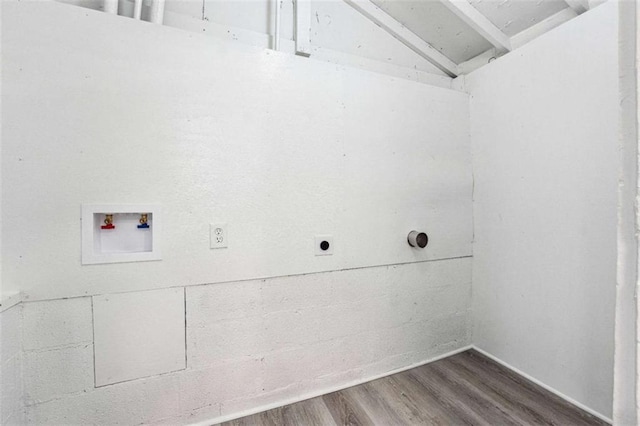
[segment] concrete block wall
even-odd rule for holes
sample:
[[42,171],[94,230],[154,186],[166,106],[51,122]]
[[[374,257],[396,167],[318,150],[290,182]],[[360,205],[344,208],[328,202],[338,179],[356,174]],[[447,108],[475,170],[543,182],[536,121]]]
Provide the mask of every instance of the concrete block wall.
[[22,365],[23,361],[22,344],[22,304],[17,304],[0,312],[0,424],[7,425],[24,424]]
[[183,424],[233,415],[260,407],[328,392],[467,347],[470,343],[471,258],[464,258],[249,281],[186,287],[186,369],[99,387],[94,386],[93,316],[90,297],[24,303],[25,369],[25,402],[27,421],[31,424],[137,424],[142,423]]
[[57,399],[64,395],[86,392],[94,387],[93,334],[91,298],[77,298],[25,303],[23,307],[24,323],[23,335],[24,357],[24,379],[25,389],[24,400],[27,407]]

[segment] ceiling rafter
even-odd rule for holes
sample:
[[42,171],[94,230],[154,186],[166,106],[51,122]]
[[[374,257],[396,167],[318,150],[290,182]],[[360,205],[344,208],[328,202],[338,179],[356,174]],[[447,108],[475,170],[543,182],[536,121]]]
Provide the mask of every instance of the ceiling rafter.
[[311,14],[312,16],[311,8],[311,4],[310,0],[294,0],[295,14],[295,49],[297,55],[309,57],[311,53]]
[[499,50],[507,52],[511,50],[511,45],[509,37],[492,23],[488,18],[481,13],[466,0],[440,0],[440,2],[459,18]]
[[598,6],[607,2],[609,0],[586,0],[589,9],[592,9]]
[[589,10],[589,4],[588,0],[564,0],[567,5],[577,14],[581,14]]
[[577,15],[574,10],[570,8],[566,8],[538,23],[511,37],[511,44],[514,49],[518,48],[545,33],[576,17]]
[[507,52],[499,51],[494,47],[466,61],[459,64],[460,74],[468,74],[478,69],[496,59],[504,55]]
[[419,55],[426,59],[451,77],[456,77],[459,73],[457,64],[452,61],[435,48],[407,28],[402,24],[378,7],[369,0],[343,0],[348,4],[370,20],[407,46]]
[[[515,35],[510,38],[510,43],[513,50],[518,48],[545,33],[576,17],[579,14],[574,7],[567,7]],[[500,51],[494,47],[458,65],[460,74],[467,74],[479,68],[508,52]],[[567,3],[572,0],[564,0]],[[589,9],[583,9],[583,12]]]

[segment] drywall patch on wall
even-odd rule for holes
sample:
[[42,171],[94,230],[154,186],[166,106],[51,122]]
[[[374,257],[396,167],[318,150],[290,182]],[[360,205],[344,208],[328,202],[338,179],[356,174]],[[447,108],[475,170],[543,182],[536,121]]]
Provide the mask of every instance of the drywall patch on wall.
[[95,385],[100,386],[185,369],[185,301],[183,288],[171,288],[161,290],[93,296],[93,312],[95,359]]
[[[13,125],[3,127],[3,172],[14,184],[3,189],[3,280],[11,281],[34,300],[142,290],[316,272],[458,257],[471,255],[471,182],[468,125],[468,98],[465,94],[274,52],[225,43],[193,34],[53,2],[8,2],[2,6],[7,43],[3,43],[3,117]],[[80,204],[95,203],[156,203],[164,205],[164,234],[163,261],[146,263],[80,266]],[[228,223],[232,242],[226,250],[209,250],[209,223],[215,220]],[[314,257],[313,236],[333,234],[335,247],[334,256]],[[418,252],[407,245],[406,236],[411,229],[426,229],[432,241],[427,249]]]
[[[30,377],[26,391],[30,396],[27,408],[28,420],[33,423],[97,424],[134,423],[187,423],[210,419],[333,389],[427,360],[470,345],[471,258],[458,259],[242,282],[186,287],[188,367],[184,370],[98,387],[92,387],[93,371],[87,368],[86,344],[28,352]],[[91,322],[91,315],[72,313],[83,305],[56,300],[24,304],[55,305],[58,311],[65,309],[74,322]],[[142,310],[150,318],[165,314],[166,303],[151,303]],[[122,295],[145,304],[152,292],[144,291]],[[44,372],[45,379],[60,381],[56,387],[34,382],[37,372]]]
[[15,424],[24,424],[24,390],[22,374],[23,370],[22,343],[22,304],[17,304],[5,310],[0,313],[0,423],[4,425]]
[[617,5],[609,2],[540,37],[512,54],[503,57],[466,77],[470,98],[474,178],[474,257],[473,268],[474,344],[573,399],[610,418],[612,404],[614,313],[616,270],[616,201],[618,166],[618,86]]

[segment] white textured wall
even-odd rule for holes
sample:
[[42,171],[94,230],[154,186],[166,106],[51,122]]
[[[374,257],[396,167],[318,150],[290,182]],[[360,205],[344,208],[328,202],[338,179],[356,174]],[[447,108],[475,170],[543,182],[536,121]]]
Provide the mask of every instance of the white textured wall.
[[617,8],[615,2],[609,2],[550,32],[520,49],[471,74],[467,79],[470,95],[474,180],[474,264],[473,269],[474,343],[495,356],[607,417],[611,416],[612,399],[614,314],[616,273],[616,200],[618,169],[618,115]]
[[5,425],[20,424],[24,423],[22,365],[23,361],[22,344],[22,305],[18,304],[10,307],[0,312],[0,424]]
[[[471,179],[467,96],[461,93],[249,47],[214,41],[202,36],[59,3],[17,2],[3,5],[3,121],[3,175],[13,183],[3,188],[3,287],[21,289],[30,300],[148,289],[467,256],[471,254]],[[86,266],[80,264],[80,207],[82,203],[160,203],[164,208],[163,261],[156,262]],[[229,249],[209,250],[209,222],[228,222]],[[423,229],[430,234],[430,247],[423,251],[411,249],[405,241],[410,229]],[[314,234],[334,235],[334,256],[314,257]]]
[[[443,72],[341,0],[320,0],[311,2],[311,61],[317,60],[356,67],[414,81],[428,82],[449,88],[452,80]],[[273,48],[275,0],[228,1],[210,0],[166,0],[164,25],[229,41],[235,44],[241,43],[264,48]],[[294,10],[293,1],[281,1],[280,51],[295,55],[295,44],[293,40],[294,20]],[[103,10],[104,0],[57,0],[65,3],[78,5],[97,10]],[[122,1],[119,5],[119,15],[133,17],[134,2]],[[148,8],[143,4],[142,19],[147,20]]]
[[321,393],[433,358],[470,344],[469,316],[471,289],[471,259],[467,258],[249,281],[186,287],[187,327],[187,369],[96,388],[93,373],[91,297],[50,301],[24,303],[25,369],[26,412],[30,424],[131,424],[148,423],[181,424],[206,420]]
[[615,357],[613,405],[613,424],[626,425],[637,424],[639,416],[638,381],[638,349],[638,301],[636,295],[638,291],[638,241],[637,237],[638,221],[638,152],[639,144],[638,136],[639,112],[637,108],[638,73],[637,58],[640,35],[636,30],[640,11],[636,2],[621,2],[619,6],[620,86],[620,163],[618,201],[618,256],[615,329]]
[[[195,421],[324,392],[435,357],[470,344],[471,210],[470,144],[468,134],[468,99],[465,94],[282,54],[217,41],[198,35],[57,3],[24,1],[3,3],[3,122],[3,177],[14,183],[3,188],[3,290],[24,291],[25,405],[31,424],[88,424]],[[186,326],[186,369],[96,388],[94,373],[94,296],[125,292],[141,298],[146,290],[185,286],[186,316],[171,320]],[[82,203],[161,203],[164,207],[163,261],[154,262],[80,266],[80,207]],[[209,250],[209,224],[215,220],[229,223],[229,249]],[[407,246],[406,235],[410,229],[425,229],[430,235],[430,248],[421,252]],[[335,255],[314,257],[313,236],[333,234]],[[116,338],[111,350],[131,350],[130,340]],[[127,312],[118,312],[119,325],[126,324]],[[150,373],[133,371],[128,377],[141,377]]]

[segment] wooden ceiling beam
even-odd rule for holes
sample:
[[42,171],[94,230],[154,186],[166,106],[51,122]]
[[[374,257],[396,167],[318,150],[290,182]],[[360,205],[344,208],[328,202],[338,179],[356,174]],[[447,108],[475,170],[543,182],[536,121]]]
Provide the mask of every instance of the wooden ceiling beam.
[[565,8],[559,12],[534,25],[511,37],[511,43],[513,48],[516,49],[543,34],[576,17],[577,15],[572,8]]
[[564,0],[567,5],[575,12],[579,15],[589,10],[589,3],[588,1],[578,0]]
[[509,37],[497,27],[485,16],[481,13],[466,0],[440,0],[440,2],[459,18],[494,46],[499,51],[507,52],[511,50],[511,45]]
[[422,39],[384,11],[368,0],[343,0],[348,4],[370,20],[393,36],[419,55],[426,59],[437,67],[451,77],[456,77],[459,73],[457,64],[452,61],[444,55],[438,50]]
[[312,13],[310,0],[294,0],[295,12],[295,49],[297,55],[309,57],[311,53],[311,17]]

